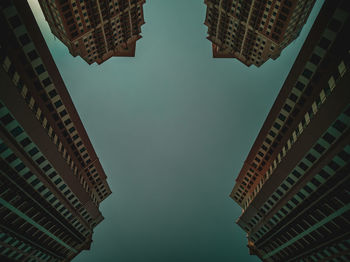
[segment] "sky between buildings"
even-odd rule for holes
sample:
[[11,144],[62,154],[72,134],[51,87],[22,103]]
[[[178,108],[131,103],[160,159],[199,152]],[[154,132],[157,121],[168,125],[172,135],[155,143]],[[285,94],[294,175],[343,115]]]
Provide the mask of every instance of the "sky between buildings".
[[207,29],[204,23],[206,7],[202,0],[148,0],[144,6],[145,24],[142,29],[143,38],[137,42],[135,58],[112,58],[100,65],[89,65],[79,57],[72,57],[65,46],[52,35],[36,0],[28,0],[51,52],[108,177],[109,184],[113,193],[100,205],[105,220],[96,227],[90,252],[86,250],[76,257],[75,262],[117,261],[124,262],[227,262],[249,262],[260,261],[257,257],[249,255],[245,233],[234,223],[241,213],[241,209],[229,196],[242,165],[301,47],[324,0],[317,0],[312,12],[298,39],[286,48],[278,59],[269,61],[259,68],[254,66],[248,67],[234,59],[212,59],[211,42],[206,39]]

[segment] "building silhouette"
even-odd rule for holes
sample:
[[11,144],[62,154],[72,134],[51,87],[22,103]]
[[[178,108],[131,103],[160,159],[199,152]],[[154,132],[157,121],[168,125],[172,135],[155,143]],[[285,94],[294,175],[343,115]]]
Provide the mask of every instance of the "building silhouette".
[[26,0],[5,0],[0,3],[1,36],[0,41],[0,72],[1,76],[0,101],[0,252],[0,261],[69,261],[80,252],[90,247],[94,227],[104,219],[98,206],[111,192],[106,180],[106,175],[95,152],[47,46]]
[[230,196],[242,207],[242,213],[236,222],[247,234],[249,251],[266,261],[350,261],[350,255],[350,92],[350,47],[349,28],[350,2],[345,0],[325,1],[325,2],[307,38],[250,151],[236,180],[236,183]]
[[100,64],[114,56],[122,56],[131,57],[135,56],[136,41],[141,38],[141,27],[144,23],[143,11],[142,6],[146,0],[91,0],[87,1],[69,0],[55,0],[53,1],[39,0],[41,8],[53,34],[65,44],[73,56],[80,56],[89,64],[96,63]]
[[204,24],[208,26],[208,39],[212,42],[213,58],[235,58],[248,66],[253,64],[258,67],[271,58],[276,59],[284,48],[297,38],[310,13],[316,0],[249,0],[245,1],[239,0],[204,0],[207,7],[206,18]]

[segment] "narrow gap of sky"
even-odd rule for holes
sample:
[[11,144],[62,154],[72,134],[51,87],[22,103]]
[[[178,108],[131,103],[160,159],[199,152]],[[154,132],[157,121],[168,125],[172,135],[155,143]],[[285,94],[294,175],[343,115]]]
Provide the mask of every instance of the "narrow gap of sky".
[[246,66],[234,59],[212,59],[211,44],[206,38],[208,29],[204,25],[206,7],[202,0],[195,1],[181,0],[149,0],[144,6],[145,24],[142,28],[142,38],[137,43],[136,58],[112,58],[101,65],[88,65],[79,57],[72,57],[65,46],[52,35],[36,0],[29,1],[40,27],[106,173],[113,194],[100,205],[105,219],[95,230],[91,250],[82,252],[74,261],[121,261],[125,262],[144,261],[160,262],[197,261],[260,261],[255,257],[249,255],[245,234],[235,223],[241,212],[240,208],[229,197],[239,171],[301,47],[324,0],[318,0],[299,37],[285,49],[277,60],[270,60],[259,68]]

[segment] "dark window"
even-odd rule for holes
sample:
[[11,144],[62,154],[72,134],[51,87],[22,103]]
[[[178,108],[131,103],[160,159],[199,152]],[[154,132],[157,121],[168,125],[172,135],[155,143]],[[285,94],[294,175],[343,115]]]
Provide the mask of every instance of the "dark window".
[[59,100],[55,102],[55,104],[56,108],[60,107],[62,104],[61,100]]
[[42,156],[40,156],[36,161],[39,165],[46,160],[45,159],[43,156]]
[[292,185],[295,183],[294,180],[293,180],[289,177],[285,180]]
[[15,168],[18,172],[25,168],[25,165],[23,163],[19,163],[21,164],[18,164]]
[[314,147],[314,148],[318,153],[322,154],[325,150],[325,148],[319,144],[317,143]]
[[40,65],[35,68],[36,71],[39,75],[43,73],[44,71],[45,73],[45,69],[43,65],[42,64]]
[[35,147],[31,149],[28,153],[32,156],[33,156],[40,151]]
[[278,118],[283,121],[287,118],[282,114],[279,114]]
[[293,101],[294,102],[296,102],[298,98],[297,95],[296,95],[293,93],[291,93],[289,97],[289,99]]
[[298,90],[303,91],[303,90],[305,86],[304,84],[299,81],[298,80],[295,86]]
[[337,155],[346,162],[350,162],[350,154],[349,154],[343,150]]
[[33,173],[29,171],[22,177],[25,177],[23,178],[27,180],[34,175],[33,174]]
[[49,77],[45,79],[41,82],[44,84],[45,88],[46,87],[52,83]]
[[322,184],[320,182],[314,178],[312,180],[311,178],[311,183],[318,187],[318,186]]
[[311,75],[312,75],[312,71],[308,70],[310,69],[305,69],[302,74],[304,76],[309,79],[310,79]]
[[301,161],[298,166],[305,171],[309,168],[308,167],[305,163]]
[[63,117],[68,113],[66,112],[68,111],[64,110],[60,112],[61,117]]
[[324,37],[322,37],[319,43],[319,46],[323,48],[323,49],[327,49],[329,46],[331,42],[331,41]]
[[315,54],[312,54],[311,59],[310,57],[310,62],[311,62],[316,65],[318,65],[321,59],[321,57]]
[[74,132],[75,130],[74,126],[73,128],[72,126],[69,130],[70,133]]
[[51,179],[57,175],[57,174],[54,170],[53,172],[49,174],[49,176]]
[[289,188],[290,187],[286,186],[283,182],[281,185],[281,186],[286,192]]
[[71,123],[72,121],[69,119],[68,119],[64,121],[65,125],[67,125]]
[[54,89],[49,92],[49,96],[52,98],[58,95],[57,94],[57,93],[55,89]]
[[60,183],[62,180],[63,179],[59,178],[53,182],[56,184],[56,185]]
[[293,170],[292,173],[295,177],[300,178],[301,176],[301,175],[297,170]]
[[19,40],[23,46],[24,46],[30,42],[30,39],[27,34],[24,34],[20,36],[19,39]]
[[7,114],[1,118],[1,121],[5,126],[10,123],[14,120],[10,114]]
[[326,133],[322,138],[327,142],[330,144],[335,140],[335,137],[330,134],[327,132]]
[[273,124],[274,127],[279,130],[281,127],[281,125],[276,122]]
[[337,164],[337,163],[332,160],[331,160],[329,164],[328,162],[328,166],[335,171],[341,167]]
[[30,60],[32,61],[37,58],[38,58],[38,55],[36,51],[34,50],[31,51],[27,54]]
[[36,179],[32,181],[31,184],[33,186],[37,185],[40,181],[41,180]]
[[44,168],[43,166],[43,170],[46,172],[53,167],[49,164],[47,164]]
[[342,133],[347,127],[344,123],[339,120],[335,120],[337,121],[333,124],[333,127],[337,129],[338,131]]
[[287,104],[286,104],[282,107],[288,112],[290,112],[292,108]]
[[18,16],[16,15],[8,19],[13,28],[15,28],[21,25],[22,24]]
[[23,129],[18,126],[16,127],[15,128],[11,130],[11,134],[15,137],[16,137],[23,132]]
[[329,175],[325,170],[322,169],[319,173],[319,175],[325,179],[328,179],[330,177],[330,173]]
[[311,188],[309,186],[305,185],[303,189],[310,194],[313,192]]
[[311,154],[309,153],[306,157],[306,159],[313,163],[316,159],[316,157],[315,157]]
[[21,145],[24,147],[30,144],[31,142],[32,141],[28,138],[24,138],[21,142],[20,140]]
[[305,199],[305,195],[300,192],[297,193],[297,194],[301,199]]
[[10,163],[17,159],[16,155],[12,153],[11,155],[10,153],[10,155],[6,157],[6,161]]
[[340,28],[342,24],[341,22],[337,20],[332,18],[328,25],[328,29],[329,27],[332,31],[337,32]]

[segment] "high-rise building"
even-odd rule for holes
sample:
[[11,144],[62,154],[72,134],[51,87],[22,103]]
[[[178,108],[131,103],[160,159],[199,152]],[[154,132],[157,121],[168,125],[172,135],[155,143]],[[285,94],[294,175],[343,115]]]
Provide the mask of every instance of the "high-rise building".
[[325,2],[298,56],[249,153],[237,178],[236,183],[230,196],[242,207],[242,213],[236,222],[247,234],[249,250],[265,261],[350,261],[350,87],[350,40],[349,36],[350,20],[350,2],[346,0],[334,0]]
[[145,0],[66,0],[52,0],[54,1],[39,0],[44,15],[51,29],[52,33],[68,47],[69,51],[74,57],[79,55],[89,64],[96,62],[100,64],[107,60],[113,56],[124,56],[131,57],[135,56],[136,41],[141,38],[141,27],[144,23],[143,11],[142,6],[145,2]]
[[69,261],[81,251],[90,247],[94,227],[104,219],[98,206],[111,192],[106,180],[106,175],[95,152],[47,46],[26,0],[3,0],[0,4],[0,26],[1,30],[0,47],[0,175],[0,261]]
[[248,66],[253,64],[259,67],[270,58],[276,59],[284,48],[297,38],[310,13],[316,0],[273,0],[269,1],[265,0],[204,0],[207,7],[205,23],[208,27],[208,39],[212,42],[213,58],[235,58]]

